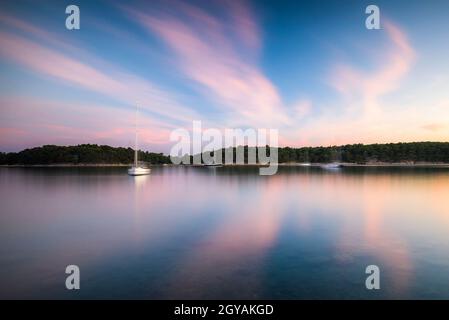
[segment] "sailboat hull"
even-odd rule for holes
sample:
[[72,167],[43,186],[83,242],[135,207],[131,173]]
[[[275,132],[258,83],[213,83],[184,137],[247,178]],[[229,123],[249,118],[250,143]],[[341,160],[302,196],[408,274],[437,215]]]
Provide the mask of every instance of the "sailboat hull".
[[143,175],[147,175],[151,173],[151,169],[149,168],[135,167],[131,167],[133,168],[128,169],[128,175],[135,176]]

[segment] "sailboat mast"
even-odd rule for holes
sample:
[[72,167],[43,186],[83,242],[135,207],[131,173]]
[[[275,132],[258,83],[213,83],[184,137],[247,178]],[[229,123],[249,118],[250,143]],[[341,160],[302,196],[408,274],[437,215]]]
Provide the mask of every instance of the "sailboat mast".
[[134,159],[134,166],[137,167],[138,165],[138,127],[137,123],[138,115],[138,105],[136,104],[135,122],[135,142]]

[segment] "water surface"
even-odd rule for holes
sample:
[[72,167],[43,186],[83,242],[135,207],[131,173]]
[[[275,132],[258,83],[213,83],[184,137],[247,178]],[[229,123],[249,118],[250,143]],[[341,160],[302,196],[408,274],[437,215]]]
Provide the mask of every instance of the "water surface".
[[[367,298],[438,298],[449,299],[449,169],[389,168],[347,168],[336,171],[328,171],[318,168],[281,167],[275,176],[258,176],[258,168],[219,168],[159,167],[153,169],[151,176],[128,177],[125,168],[0,168],[0,298],[50,298],[73,299],[83,298],[206,299],[240,299]],[[72,264],[79,265],[81,272],[81,289],[76,291],[65,290],[65,267]],[[372,264],[379,266],[381,273],[381,290],[370,291],[365,288],[365,267]]]

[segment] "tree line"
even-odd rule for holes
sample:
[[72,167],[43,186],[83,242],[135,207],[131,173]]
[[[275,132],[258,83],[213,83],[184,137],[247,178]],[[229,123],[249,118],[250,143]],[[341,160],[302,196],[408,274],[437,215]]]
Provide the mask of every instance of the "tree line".
[[[134,162],[134,151],[132,148],[114,147],[105,145],[87,144],[69,146],[45,145],[41,147],[26,149],[17,153],[13,152],[9,153],[0,153],[0,164],[7,165],[35,165],[39,164],[43,165],[58,164],[128,164]],[[139,150],[139,161],[146,162],[153,164],[161,164],[170,163],[169,157],[159,153],[153,153]]]
[[449,142],[414,142],[410,143],[368,144],[370,145],[358,144],[325,147],[281,148],[278,151],[279,163],[292,162],[316,162],[320,163],[337,161],[342,162],[354,163],[383,162],[391,163],[400,162],[438,162],[449,163]]
[[[449,142],[414,142],[410,143],[367,144],[355,144],[339,146],[317,147],[306,147],[296,148],[286,147],[278,148],[278,159],[279,163],[299,162],[324,163],[337,161],[352,163],[385,162],[389,163],[398,162],[430,162],[449,163]],[[63,146],[49,145],[28,149],[15,153],[0,153],[0,165],[71,164],[128,164],[133,162],[134,152],[132,148],[113,147],[105,145],[87,144],[73,146]],[[139,151],[139,160],[152,164],[166,164],[171,163],[170,157],[160,153]],[[235,162],[237,148],[243,148],[245,163],[248,163],[248,146],[231,147]],[[190,159],[192,164],[193,157],[189,155]]]
[[[340,162],[364,164],[371,162],[384,162],[388,163],[409,162],[413,163],[418,162],[449,163],[449,142],[413,142],[411,143],[403,143],[371,144],[367,145],[361,144],[353,144],[340,146],[316,147],[303,147],[299,148],[285,147],[278,148],[278,163],[284,163],[294,162],[299,163],[319,163]],[[224,161],[224,153],[232,149],[234,163],[236,158],[236,147],[218,150],[222,152],[223,161]],[[255,147],[241,146],[237,148],[243,148],[245,163],[248,163],[248,150]],[[192,164],[193,157],[189,156]]]

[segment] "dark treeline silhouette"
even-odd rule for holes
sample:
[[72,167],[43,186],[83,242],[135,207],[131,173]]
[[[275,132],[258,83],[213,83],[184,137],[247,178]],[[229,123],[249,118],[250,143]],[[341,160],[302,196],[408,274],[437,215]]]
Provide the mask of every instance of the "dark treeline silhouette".
[[[370,162],[384,162],[388,163],[401,162],[418,162],[449,163],[449,142],[415,142],[409,143],[372,144],[368,145],[356,144],[340,146],[292,148],[288,147],[278,148],[278,163],[299,162],[324,163],[335,161],[362,164]],[[4,165],[69,164],[128,164],[133,162],[133,149],[92,144],[84,144],[75,146],[61,146],[49,145],[25,150],[15,153],[0,153],[0,164]],[[167,164],[171,162],[169,157],[160,153],[154,153],[139,151],[139,161],[147,162],[153,164]],[[235,164],[237,149],[243,150],[245,163],[248,163],[248,146],[223,149],[223,161],[226,150],[231,151]],[[190,163],[193,163],[193,156],[185,155],[190,158]]]
[[279,148],[279,162],[329,162],[336,161],[352,163],[383,162],[391,163],[396,162],[440,162],[449,163],[449,142],[413,142],[411,143],[402,143],[372,144],[368,145],[358,144],[339,146],[324,147],[284,148]]
[[[410,143],[371,144],[370,145],[356,144],[339,146],[319,147],[308,147],[296,148],[286,147],[278,148],[278,163],[299,162],[322,163],[327,163],[336,161],[340,162],[364,164],[371,162],[384,162],[388,163],[407,162],[421,162],[444,163],[449,163],[449,142],[414,142]],[[224,152],[231,150],[235,164],[236,154],[236,148],[228,148],[215,151],[217,152],[222,151],[223,159],[223,163],[225,160]],[[248,164],[248,146],[240,146],[244,153],[244,161]],[[190,164],[194,158],[190,155]]]
[[[105,145],[87,144],[73,146],[63,146],[49,145],[28,149],[15,153],[0,153],[0,164],[15,165],[35,165],[39,164],[43,165],[58,164],[128,164],[133,162],[134,157],[134,153],[133,149],[120,147],[116,148]],[[160,153],[154,153],[139,151],[139,161],[146,162],[153,164],[159,164],[170,163],[170,158]]]

